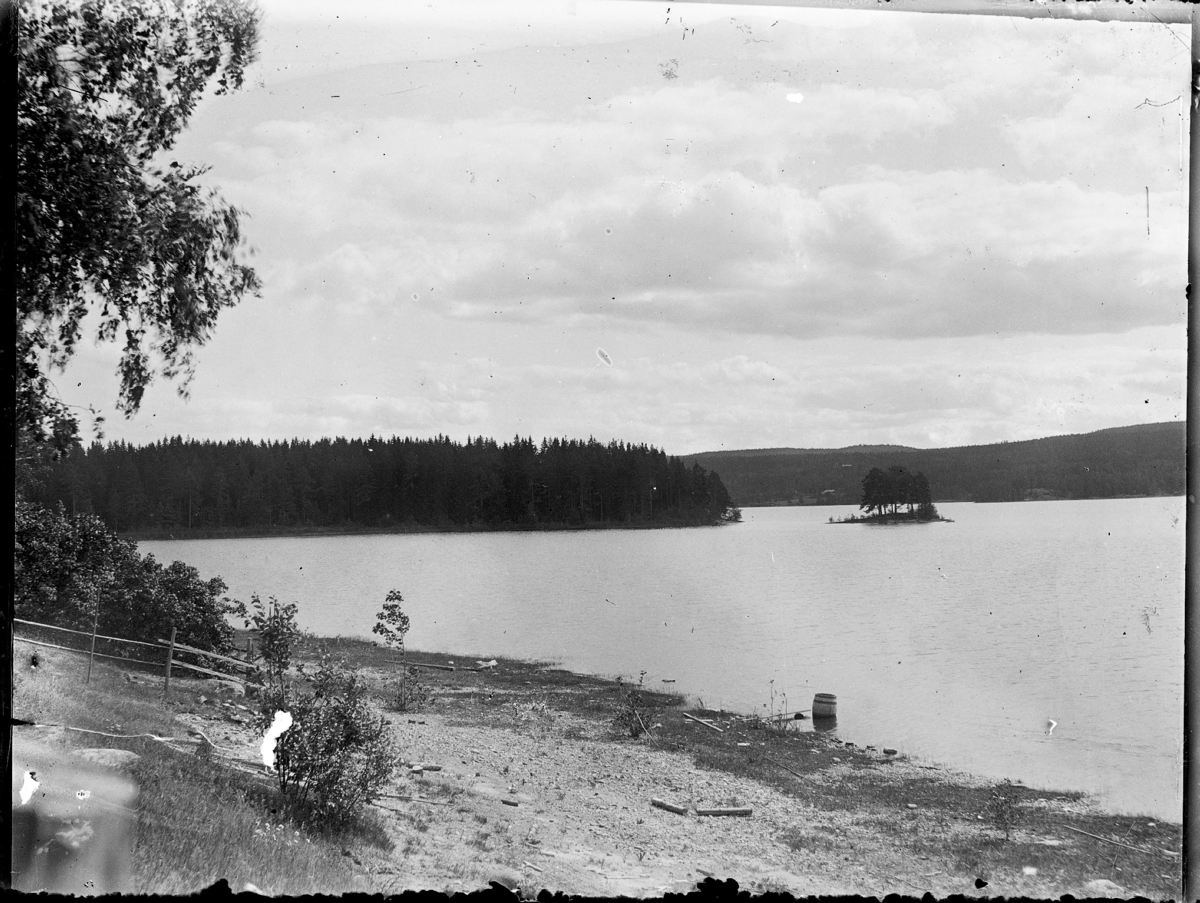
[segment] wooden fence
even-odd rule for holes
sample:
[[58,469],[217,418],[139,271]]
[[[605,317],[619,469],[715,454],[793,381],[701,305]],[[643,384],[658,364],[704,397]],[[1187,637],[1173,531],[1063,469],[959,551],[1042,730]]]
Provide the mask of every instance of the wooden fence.
[[[248,677],[236,675],[180,660],[176,656],[177,651],[217,662],[253,674],[258,672],[258,666],[250,661],[197,648],[175,641],[176,629],[172,627],[170,639],[159,639],[157,643],[101,635],[94,631],[81,631],[13,617],[14,624],[21,624],[41,630],[48,630],[90,638],[90,648],[86,650],[13,634],[15,640],[37,646],[62,650],[87,655],[89,660],[86,680],[90,682],[92,662],[95,657],[164,669],[164,694],[169,693],[172,668],[182,668],[221,679],[232,680],[245,685]],[[99,653],[94,650],[97,639],[152,649],[165,653],[165,659],[158,661]],[[247,651],[252,648],[248,642]]]

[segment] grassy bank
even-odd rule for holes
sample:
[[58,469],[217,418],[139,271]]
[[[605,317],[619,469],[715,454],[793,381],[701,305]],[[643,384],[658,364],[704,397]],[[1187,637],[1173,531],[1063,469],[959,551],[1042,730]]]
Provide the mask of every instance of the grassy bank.
[[[409,653],[430,699],[420,712],[389,713],[407,762],[440,761],[436,773],[402,768],[388,797],[351,828],[335,835],[296,826],[272,783],[253,764],[256,739],[238,721],[247,700],[217,700],[210,682],[173,678],[171,699],[161,700],[162,681],[99,664],[84,687],[84,657],[38,649],[39,667],[29,667],[33,648],[16,643],[14,715],[25,720],[102,732],[98,735],[52,727],[20,728],[58,746],[114,746],[138,752],[139,826],[134,871],[137,892],[190,892],[226,877],[237,891],[248,881],[271,893],[388,892],[404,888],[471,889],[496,878],[526,890],[646,894],[687,888],[707,875],[736,877],[746,889],[825,893],[960,893],[973,896],[1143,895],[1154,899],[1179,898],[1181,825],[1100,811],[1080,795],[987,781],[839,742],[831,735],[723,712],[694,709],[678,696],[526,662],[500,660],[493,669],[450,655]],[[359,639],[309,640],[303,656],[333,653],[361,671],[386,707],[397,672],[394,653]],[[701,806],[753,806],[750,819],[704,819],[692,813]],[[210,761],[196,754],[200,725],[219,753]],[[681,816],[649,806],[654,796],[688,808]],[[719,731],[684,717],[684,712],[709,720]]]

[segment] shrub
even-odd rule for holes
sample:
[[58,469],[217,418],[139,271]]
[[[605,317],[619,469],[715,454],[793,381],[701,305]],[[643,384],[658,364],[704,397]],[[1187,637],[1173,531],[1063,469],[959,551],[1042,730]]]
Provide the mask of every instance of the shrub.
[[645,711],[641,690],[646,672],[641,671],[637,687],[626,688],[620,678],[618,678],[618,701],[617,710],[612,722],[614,728],[621,734],[635,739],[648,730],[645,723],[649,713]]
[[253,627],[258,633],[258,647],[263,660],[268,692],[284,693],[287,670],[291,664],[292,656],[303,635],[296,621],[298,606],[294,603],[281,606],[275,597],[269,597],[266,606],[254,593],[249,610],[240,603],[236,603],[236,610],[242,617],[247,628]]
[[177,561],[164,568],[150,555],[140,556],[134,543],[109,531],[98,518],[90,515],[67,516],[61,506],[52,510],[22,501],[15,510],[14,613],[19,617],[68,628],[90,630],[94,622],[99,633],[152,642],[167,636],[175,626],[179,642],[216,651],[227,651],[232,647],[233,631],[225,617],[240,607],[222,596],[227,586],[218,578],[203,580],[195,568]]
[[265,695],[259,726],[265,732],[277,710],[289,711],[293,724],[281,736],[276,745],[276,771],[280,789],[297,808],[302,819],[334,828],[348,824],[361,810],[363,806],[375,800],[391,778],[398,756],[384,720],[367,702],[367,689],[358,674],[324,657],[311,677],[309,691],[300,692],[284,686]]
[[1010,780],[1006,779],[994,787],[990,793],[988,811],[994,826],[1003,832],[1006,841],[1011,839],[1011,835],[1017,819],[1017,811],[1016,807],[1017,795],[1017,789]]
[[391,703],[394,710],[398,712],[420,712],[429,704],[432,695],[431,689],[420,680],[420,672],[415,668],[409,667],[404,670],[401,678],[393,682],[392,688]]

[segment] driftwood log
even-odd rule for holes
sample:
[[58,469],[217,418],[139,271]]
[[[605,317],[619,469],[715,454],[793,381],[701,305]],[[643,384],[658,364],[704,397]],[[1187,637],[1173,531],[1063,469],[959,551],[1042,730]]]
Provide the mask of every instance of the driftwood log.
[[724,732],[724,729],[719,727],[710,721],[705,719],[699,718],[688,713],[684,712],[683,714],[685,718],[689,719],[712,729],[718,732]]

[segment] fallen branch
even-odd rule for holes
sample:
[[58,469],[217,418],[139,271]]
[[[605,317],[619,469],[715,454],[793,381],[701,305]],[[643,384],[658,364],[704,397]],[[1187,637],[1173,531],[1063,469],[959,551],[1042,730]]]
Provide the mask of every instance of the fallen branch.
[[523,864],[524,866],[533,870],[537,872],[543,872],[544,869],[526,861],[524,861]]
[[710,721],[693,716],[688,713],[684,712],[683,715],[686,718],[701,724],[718,732],[724,732],[724,729],[719,727]]
[[398,660],[385,660],[389,663],[400,664],[405,664],[409,667],[431,669],[443,670],[452,672],[457,670],[456,666],[442,665],[429,663],[405,662]]
[[687,808],[666,801],[659,798],[651,798],[651,805],[680,815],[687,815]]
[[802,778],[806,776],[782,763],[767,756],[763,755],[763,758],[767,761],[780,767],[788,771],[794,775]]
[[423,798],[402,795],[382,794],[378,794],[379,798],[389,799],[435,805],[450,805],[446,802],[436,801]]
[[751,807],[723,807],[719,808],[697,808],[696,812],[698,816],[725,816],[750,817],[752,813]]
[[797,711],[785,713],[781,713],[769,716],[768,720],[802,720],[804,717],[804,713],[812,711],[810,710],[797,710]]
[[638,713],[635,708],[634,713],[640,726],[647,735],[656,746],[658,745],[658,741],[646,726],[639,713]]
[[1127,848],[1145,854],[1151,854],[1153,851],[1134,846],[1118,841],[1111,840],[1073,827],[1064,825],[1063,827],[1069,830],[1088,836],[1106,843]]

